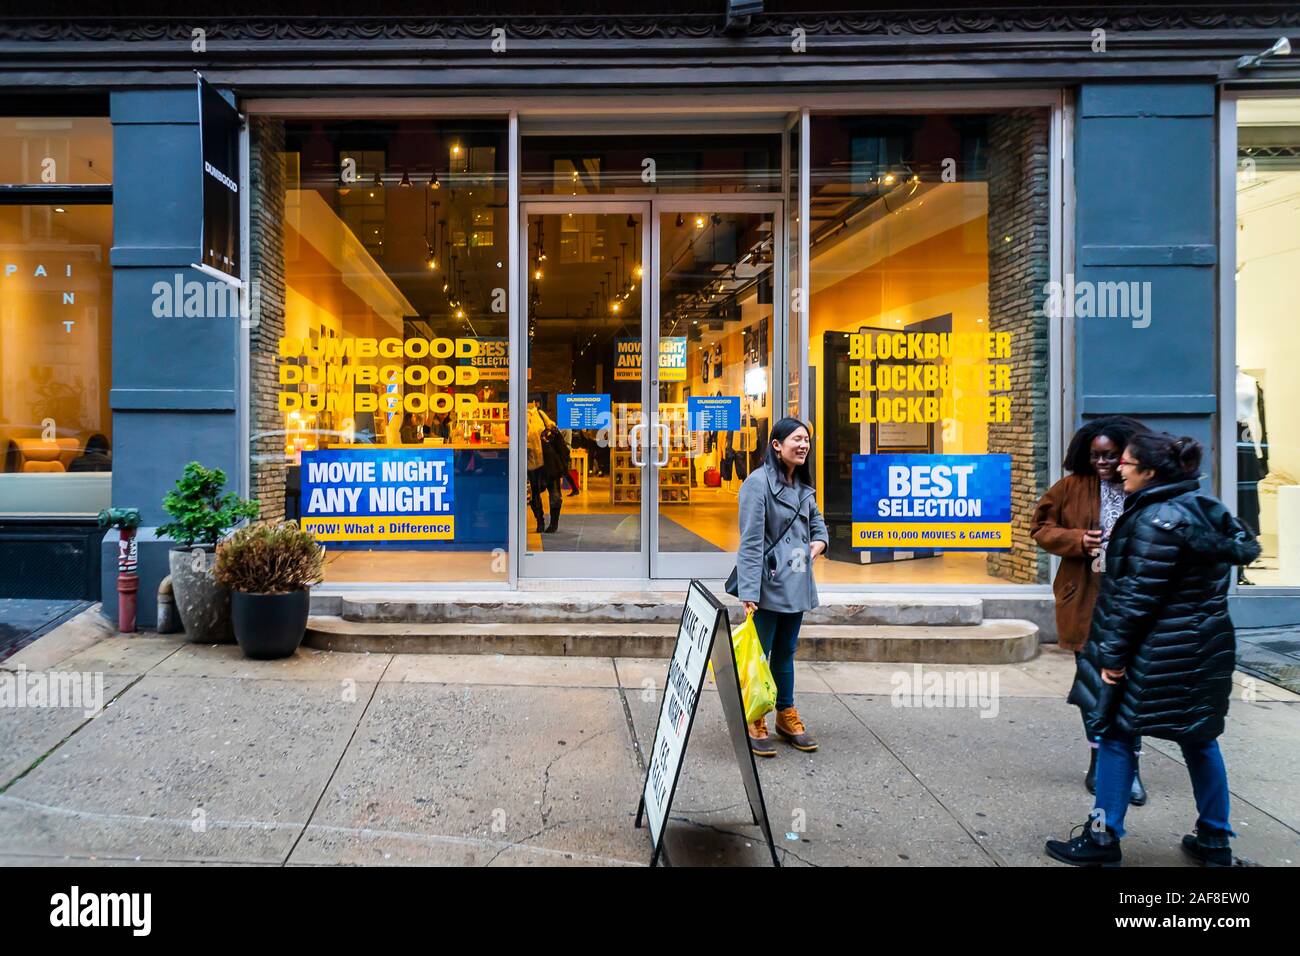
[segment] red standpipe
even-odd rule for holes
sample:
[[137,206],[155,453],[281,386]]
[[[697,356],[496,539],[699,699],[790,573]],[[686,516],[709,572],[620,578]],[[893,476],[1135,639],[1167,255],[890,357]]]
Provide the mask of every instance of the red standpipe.
[[119,572],[117,580],[118,602],[118,628],[121,633],[136,633],[137,599],[139,580],[137,572],[137,551],[136,532],[134,528],[120,530],[119,542]]

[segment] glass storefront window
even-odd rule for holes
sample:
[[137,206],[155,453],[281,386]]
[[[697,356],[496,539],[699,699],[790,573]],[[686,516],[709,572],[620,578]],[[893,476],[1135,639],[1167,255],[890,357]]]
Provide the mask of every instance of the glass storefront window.
[[110,505],[113,434],[109,398],[111,375],[111,280],[112,210],[110,205],[0,205],[0,444],[4,449],[3,472],[0,476],[0,512],[7,514],[94,514]]
[[28,185],[110,185],[112,180],[112,127],[108,117],[0,117],[0,183]]
[[816,436],[814,478],[831,537],[828,559],[814,565],[819,581],[828,584],[1030,584],[1046,582],[1048,560],[1028,535],[1033,509],[1048,483],[1048,320],[1043,307],[1049,275],[1048,113],[1029,109],[986,114],[812,116],[810,129],[809,410]]
[[292,517],[317,534],[327,548],[326,582],[500,580],[508,575],[508,235],[506,122],[486,120],[296,121],[257,117],[253,127],[253,276],[256,307],[250,338],[252,387],[251,484],[265,517]]
[[1300,586],[1300,422],[1292,412],[1300,405],[1300,379],[1294,372],[1300,360],[1300,336],[1296,335],[1294,307],[1300,270],[1300,98],[1244,99],[1238,102],[1238,136],[1236,216],[1236,354],[1235,358],[1236,466],[1236,514],[1258,535],[1263,554],[1238,579],[1242,585]]
[[775,193],[781,191],[781,136],[775,134],[720,134],[715,136],[658,134],[603,136],[527,136],[522,144],[521,191],[525,194],[551,194],[576,198],[603,193]]

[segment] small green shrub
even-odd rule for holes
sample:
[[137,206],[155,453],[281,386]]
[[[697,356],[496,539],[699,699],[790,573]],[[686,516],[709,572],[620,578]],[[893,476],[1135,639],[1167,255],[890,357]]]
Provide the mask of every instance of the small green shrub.
[[244,518],[256,518],[261,510],[257,501],[247,501],[230,492],[221,494],[227,479],[222,469],[206,469],[197,462],[189,462],[173,490],[164,497],[163,508],[174,520],[157,528],[157,535],[172,539],[186,549],[197,543],[215,545],[228,530]]
[[214,572],[218,582],[231,590],[254,593],[284,593],[303,589],[320,582],[323,577],[324,552],[312,534],[302,530],[292,521],[271,524],[258,524],[241,529],[218,546]]

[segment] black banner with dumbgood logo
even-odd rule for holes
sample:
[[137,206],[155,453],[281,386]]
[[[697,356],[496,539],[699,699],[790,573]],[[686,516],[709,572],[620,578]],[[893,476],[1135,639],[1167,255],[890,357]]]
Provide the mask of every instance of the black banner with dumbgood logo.
[[239,279],[240,275],[239,246],[240,201],[239,192],[239,152],[240,114],[201,75],[197,76],[202,172],[202,190],[203,208],[200,264]]

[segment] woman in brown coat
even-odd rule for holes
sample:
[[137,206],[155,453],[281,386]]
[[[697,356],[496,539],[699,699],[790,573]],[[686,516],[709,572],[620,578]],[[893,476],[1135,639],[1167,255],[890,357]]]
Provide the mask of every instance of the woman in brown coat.
[[[1051,487],[1038,504],[1031,525],[1031,534],[1041,548],[1062,558],[1053,585],[1059,646],[1079,654],[1088,638],[1094,608],[1105,563],[1105,549],[1111,527],[1123,510],[1124,490],[1117,463],[1133,435],[1147,430],[1139,421],[1123,416],[1111,416],[1087,422],[1071,439],[1063,466],[1068,473]],[[1084,784],[1091,793],[1094,789],[1097,746],[1095,735],[1086,720],[1087,708],[1080,706],[1092,755]],[[1132,803],[1139,806],[1147,800],[1139,775],[1133,785]]]

